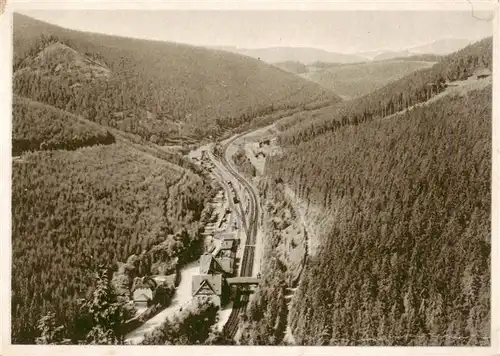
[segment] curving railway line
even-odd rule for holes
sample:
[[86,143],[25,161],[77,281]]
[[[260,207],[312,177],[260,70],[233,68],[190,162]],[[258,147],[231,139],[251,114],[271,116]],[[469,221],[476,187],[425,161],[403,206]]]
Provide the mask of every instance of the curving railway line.
[[[247,236],[242,258],[241,265],[242,266],[240,276],[252,276],[255,251],[256,237],[258,229],[258,205],[257,194],[252,186],[232,165],[227,158],[227,149],[234,141],[246,134],[241,134],[232,138],[223,145],[221,163],[225,168],[243,187],[245,192],[249,198],[249,203],[248,214],[244,213],[241,196],[238,203],[243,224],[245,228]],[[242,291],[238,290],[236,292],[234,304],[232,312],[227,322],[224,327],[224,333],[233,338],[238,330],[238,326],[239,316],[245,312],[248,299],[248,295],[239,293]],[[248,215],[248,222],[246,217]]]

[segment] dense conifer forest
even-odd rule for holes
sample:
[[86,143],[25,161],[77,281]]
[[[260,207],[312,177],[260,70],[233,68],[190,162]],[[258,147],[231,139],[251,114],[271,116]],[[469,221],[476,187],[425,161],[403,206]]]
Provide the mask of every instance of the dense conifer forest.
[[[135,311],[125,306],[138,277],[175,274],[179,266],[200,256],[204,221],[211,213],[208,202],[214,197],[214,187],[204,172],[181,155],[197,144],[278,121],[278,155],[268,155],[264,175],[259,174],[241,147],[232,158],[246,178],[261,182],[261,201],[269,203],[261,213],[268,218],[261,284],[241,320],[241,344],[282,345],[288,325],[298,345],[488,345],[490,341],[491,167],[492,79],[468,79],[481,69],[492,70],[492,38],[487,38],[447,56],[398,59],[406,69],[410,60],[439,60],[433,67],[420,69],[369,94],[346,101],[318,85],[256,59],[217,50],[172,43],[125,38],[67,30],[16,14],[14,18],[12,177],[12,343],[51,343],[66,339],[76,342],[120,344],[125,337],[124,323]],[[218,307],[207,300],[197,300],[145,338],[143,344],[233,344],[226,335],[216,330]],[[295,240],[282,232],[293,222],[298,225],[293,196],[315,211],[312,224],[322,225],[318,250],[308,256],[307,231]],[[168,304],[174,291],[171,285],[153,301]],[[347,66],[318,62],[317,67],[340,69]],[[300,279],[290,308],[288,294]]]
[[[248,307],[246,313],[243,318],[242,329],[242,335],[239,341],[241,345],[278,345],[282,342],[287,324],[288,311],[285,296],[285,291],[289,279],[286,273],[287,269],[281,260],[269,248],[266,258],[266,263],[264,271],[262,283],[254,298]],[[275,245],[277,241],[273,241]]]
[[[299,287],[291,313],[292,329],[298,344],[365,345],[489,345],[490,320],[490,273],[491,135],[491,85],[463,96],[452,96],[388,119],[341,127],[333,133],[322,134],[288,147],[283,157],[271,159],[268,173],[275,181],[292,186],[300,197],[312,205],[319,206],[334,223],[335,229],[322,238],[319,254],[311,259]],[[317,160],[318,151],[324,152]]]
[[162,242],[160,250],[141,258],[140,274],[147,274],[155,262],[167,262],[189,247],[189,240],[198,239],[199,218],[210,190],[200,177],[188,171],[137,151],[121,143],[111,145],[87,147],[74,151],[43,151],[24,154],[13,166],[12,211],[12,239],[13,250],[12,285],[13,341],[18,342],[32,341],[37,333],[34,321],[49,310],[55,311],[58,322],[70,324],[74,313],[75,301],[89,293],[93,267],[101,263],[112,267],[119,261],[125,262],[132,254],[139,255]]
[[80,121],[79,118],[64,111],[56,109],[50,106],[17,96],[15,96],[13,102],[13,118],[12,147],[12,152],[14,156],[18,155],[25,151],[30,151],[60,149],[73,150],[82,147],[100,144],[111,144],[115,142],[115,138],[107,131],[103,128],[96,125],[91,125],[87,122]]

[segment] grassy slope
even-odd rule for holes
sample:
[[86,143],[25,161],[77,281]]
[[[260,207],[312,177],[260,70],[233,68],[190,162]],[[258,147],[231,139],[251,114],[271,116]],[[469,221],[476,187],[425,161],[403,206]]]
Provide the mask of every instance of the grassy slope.
[[343,97],[349,97],[351,98],[361,96],[382,87],[390,82],[401,78],[409,73],[418,69],[429,67],[435,63],[422,61],[393,60],[389,61],[371,62],[349,65],[336,66],[303,74],[302,76],[312,81],[317,83]]
[[[278,69],[261,61],[232,53],[173,43],[141,40],[80,32],[61,28],[16,14],[14,18],[14,89],[18,94],[84,115],[88,119],[131,132],[138,133],[145,138],[166,143],[174,138],[198,139],[206,135],[216,135],[225,129],[238,126],[255,116],[277,109],[295,107],[317,100],[339,100],[333,94],[317,85]],[[57,68],[62,59],[70,64]],[[46,48],[57,43],[56,48]]]

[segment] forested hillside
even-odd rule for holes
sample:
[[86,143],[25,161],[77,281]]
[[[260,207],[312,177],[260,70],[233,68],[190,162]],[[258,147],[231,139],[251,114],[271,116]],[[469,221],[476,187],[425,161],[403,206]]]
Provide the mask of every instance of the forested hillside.
[[[330,217],[335,228],[322,239],[321,249],[310,261],[299,286],[291,312],[292,328],[296,341],[300,344],[361,345],[488,345],[490,333],[490,289],[491,119],[492,89],[490,84],[484,89],[470,92],[464,96],[447,96],[432,103],[390,118],[340,127],[334,132],[313,132],[307,137],[285,133],[287,145],[282,157],[271,157],[267,172],[275,182],[292,186],[301,199],[324,210],[324,217]],[[442,76],[454,78],[467,73],[482,62],[491,65],[491,57],[486,53],[476,61],[470,56],[453,64],[453,55],[437,68],[447,71]],[[433,69],[427,74],[440,75],[440,71]],[[472,47],[464,50],[463,55],[473,51]],[[410,78],[397,84],[410,83]],[[489,46],[484,40],[480,46]]]
[[228,129],[235,128],[258,116],[270,113],[275,110],[299,107],[312,102],[339,101],[337,97],[320,86],[276,68],[259,60],[232,53],[173,43],[143,40],[80,32],[61,28],[15,13],[14,20],[14,92],[19,95],[57,107],[101,124],[137,134],[150,141],[161,144],[195,141],[211,135],[219,135]]
[[39,334],[37,320],[48,320],[64,327],[63,336],[75,341],[87,335],[78,327],[80,318],[77,300],[92,295],[94,287],[93,270],[102,265],[112,271],[121,271],[115,276],[121,293],[128,294],[134,277],[175,271],[176,265],[197,257],[202,215],[212,190],[195,169],[178,154],[155,145],[194,143],[239,127],[257,117],[290,109],[296,110],[311,104],[336,102],[340,99],[321,87],[258,60],[226,52],[179,44],[117,37],[63,29],[16,13],[14,17],[13,138],[13,159],[12,228],[13,259],[12,336],[14,343],[32,343]]
[[200,214],[209,195],[209,189],[199,176],[174,165],[138,151],[122,143],[110,145],[81,148],[75,151],[44,151],[24,154],[13,164],[12,211],[12,243],[13,247],[12,286],[12,333],[14,342],[31,342],[36,335],[36,321],[50,310],[54,311],[58,322],[67,325],[66,336],[72,338],[77,331],[72,329],[76,299],[89,294],[92,283],[92,271],[99,263],[114,269],[118,261],[125,262],[132,253],[138,255],[161,243],[162,248],[149,256],[144,256],[140,262],[138,274],[149,274],[154,263],[170,262],[190,246],[191,242],[198,239]]
[[449,81],[463,80],[473,75],[476,70],[484,68],[492,70],[492,38],[488,37],[457,52],[444,57],[436,64],[430,68],[418,70],[365,96],[318,110],[313,113],[305,113],[281,126],[285,131],[280,137],[280,143],[285,144],[295,144],[312,139],[316,136],[330,131],[334,131],[346,124],[355,125],[378,118],[384,117],[427,100],[446,89],[445,83]]
[[13,155],[17,155],[25,151],[31,151],[57,149],[65,149],[70,150],[98,144],[111,144],[115,142],[115,138],[107,131],[101,127],[84,122],[77,117],[66,112],[47,105],[24,98],[18,96],[14,96],[13,103],[13,118],[12,147]]

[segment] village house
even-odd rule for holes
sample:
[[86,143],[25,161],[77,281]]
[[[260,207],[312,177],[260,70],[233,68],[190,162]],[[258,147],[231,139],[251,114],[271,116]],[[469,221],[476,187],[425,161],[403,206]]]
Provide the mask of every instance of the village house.
[[138,307],[147,307],[152,300],[153,300],[154,292],[157,286],[157,284],[152,278],[148,277],[144,277],[142,278],[137,278],[134,282],[132,293],[132,297],[134,304]]
[[150,302],[153,298],[153,291],[149,288],[138,288],[134,290],[133,294],[133,298],[134,304],[138,307],[147,307]]
[[234,259],[230,256],[216,257],[210,253],[206,253],[201,256],[200,261],[200,274],[212,274],[221,273],[227,275],[232,275],[234,271]]
[[179,281],[179,274],[175,273],[168,275],[163,275],[165,274],[153,276],[153,279],[159,287],[161,284],[170,288],[175,288],[177,285]]
[[211,296],[213,299],[215,305],[221,306],[226,300],[228,293],[228,286],[221,274],[202,274],[193,276],[192,281],[192,297],[203,296]]

